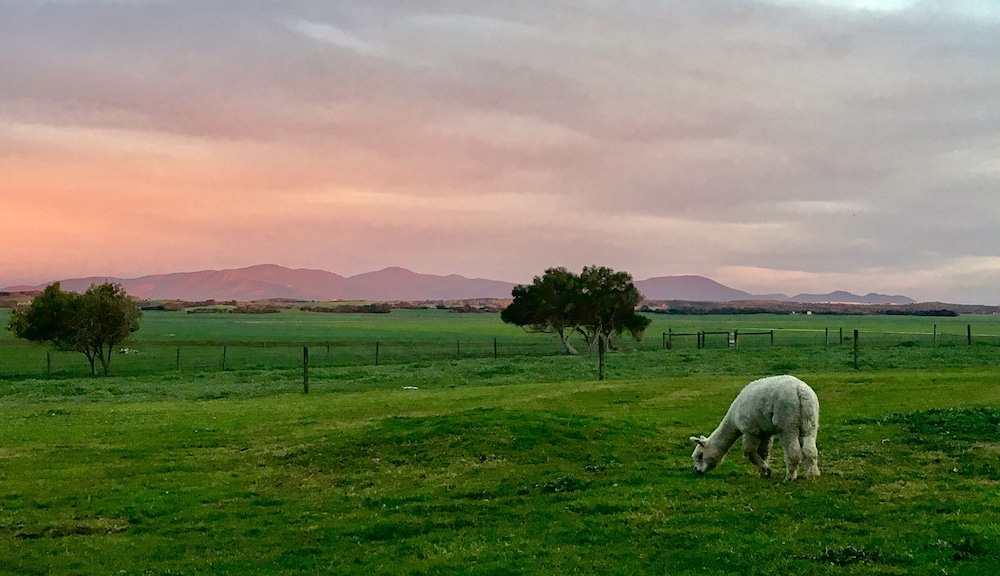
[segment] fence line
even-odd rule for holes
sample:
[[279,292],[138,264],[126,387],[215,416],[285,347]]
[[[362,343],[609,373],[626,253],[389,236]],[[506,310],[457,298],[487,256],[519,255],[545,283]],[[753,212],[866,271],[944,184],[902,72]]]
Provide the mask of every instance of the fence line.
[[[120,349],[112,363],[113,374],[121,376],[147,374],[266,369],[316,368],[354,366],[375,366],[439,360],[552,356],[565,353],[557,338],[540,336],[535,340],[505,340],[494,338],[474,338],[428,341],[375,339],[368,340],[297,342],[186,342],[138,341]],[[711,330],[676,332],[671,329],[663,333],[660,343],[647,339],[645,343],[622,341],[623,348],[643,350],[721,347],[812,346],[855,344],[859,338],[868,344],[880,343],[973,344],[1000,344],[1000,335],[973,333],[969,324],[964,334],[942,334],[935,325],[932,332],[898,331],[862,331],[855,337],[838,327],[831,338],[831,328],[817,329],[780,328],[775,329]],[[42,378],[86,376],[91,368],[82,354],[55,350],[50,347],[18,341],[0,342],[0,378]],[[308,372],[303,377],[308,387]]]
[[[566,353],[557,338],[540,338],[530,341],[508,341],[496,338],[428,341],[378,339],[369,341],[275,342],[181,342],[136,341],[120,348],[114,357],[111,366],[113,374],[121,376],[175,372],[179,373],[252,369],[291,368],[307,366],[312,368],[402,364],[414,362],[482,358],[496,359],[531,356],[535,357],[556,355]],[[18,341],[0,342],[0,378],[42,378],[84,376],[89,374],[90,368],[84,356],[77,352],[57,350],[45,345]]]
[[[706,336],[719,335],[729,335],[726,344],[731,347],[740,345],[740,337],[755,335],[769,335],[769,344],[774,345],[777,337],[777,343],[783,345],[799,345],[815,343],[808,336],[822,337],[822,341],[827,346],[831,345],[831,328],[760,328],[724,330],[713,329],[694,332],[675,332],[671,329],[662,333],[662,349],[671,349],[675,347],[674,338],[683,343],[684,338],[695,338],[695,347],[701,349],[708,345]],[[930,332],[916,331],[858,331],[863,335],[880,341],[897,340],[896,336],[917,337],[929,337],[930,343],[936,344],[944,341],[963,342],[971,346],[974,341],[988,343],[1000,343],[1000,334],[973,334],[971,324],[967,324],[963,333],[942,333],[935,324]],[[851,339],[850,335],[845,336],[843,327],[838,327],[835,335],[837,343],[842,345]],[[794,335],[787,339],[786,335]],[[803,339],[802,334],[808,337]]]
[[689,337],[693,336],[697,338],[697,348],[701,349],[707,346],[706,336],[713,335],[727,335],[727,345],[731,347],[739,346],[739,336],[748,336],[767,335],[770,339],[769,343],[774,344],[774,330],[761,330],[741,331],[737,329],[730,331],[726,330],[720,331],[678,332],[676,333],[671,330],[662,334],[662,349],[673,349],[673,343],[674,337]]

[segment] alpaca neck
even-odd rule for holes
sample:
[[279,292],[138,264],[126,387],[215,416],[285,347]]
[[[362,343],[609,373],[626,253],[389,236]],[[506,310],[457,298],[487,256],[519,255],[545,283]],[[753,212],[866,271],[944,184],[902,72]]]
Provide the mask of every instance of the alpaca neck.
[[725,455],[729,451],[741,434],[728,415],[727,415],[719,425],[708,438],[707,444],[713,448],[719,455]]

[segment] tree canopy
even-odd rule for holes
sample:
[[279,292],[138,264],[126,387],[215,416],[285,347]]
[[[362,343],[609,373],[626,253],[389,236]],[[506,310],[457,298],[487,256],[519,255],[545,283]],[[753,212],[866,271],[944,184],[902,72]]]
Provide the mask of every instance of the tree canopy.
[[13,311],[6,328],[20,338],[38,342],[48,342],[59,348],[83,353],[89,361],[92,374],[96,374],[96,363],[99,361],[105,375],[109,374],[112,355],[115,347],[138,329],[141,312],[120,284],[105,283],[92,285],[84,294],[62,291],[58,282],[48,286],[38,297],[34,298],[29,309]]
[[557,334],[567,352],[574,355],[578,352],[569,340],[573,334],[582,335],[589,349],[594,349],[602,338],[609,343],[626,332],[639,341],[651,321],[634,310],[643,297],[633,283],[631,275],[625,272],[618,272],[606,267],[591,266],[584,268],[579,276],[563,267],[547,269],[542,277],[536,276],[530,285],[519,285],[512,290],[513,302],[501,314],[502,320],[530,331]]

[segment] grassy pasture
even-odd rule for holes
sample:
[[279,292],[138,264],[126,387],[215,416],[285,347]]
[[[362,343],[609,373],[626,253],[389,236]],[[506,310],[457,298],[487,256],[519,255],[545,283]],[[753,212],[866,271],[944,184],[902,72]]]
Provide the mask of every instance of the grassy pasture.
[[[124,346],[139,350],[137,354],[115,356],[111,370],[122,376],[152,375],[175,371],[187,373],[216,370],[290,368],[301,366],[302,346],[310,347],[310,364],[320,367],[401,363],[461,358],[509,357],[561,354],[561,347],[555,337],[529,333],[501,322],[498,314],[458,314],[440,310],[398,310],[388,314],[326,314],[286,310],[276,314],[186,314],[182,312],[145,312],[139,332]],[[743,333],[773,330],[776,346],[799,345],[817,347],[849,345],[855,329],[861,330],[861,345],[890,346],[905,343],[923,346],[965,344],[967,326],[972,324],[975,344],[1000,345],[1000,316],[965,316],[957,318],[791,315],[713,315],[695,316],[650,314],[653,321],[641,343],[627,338],[620,345],[628,351],[661,350],[663,333],[726,332],[737,330]],[[0,329],[0,378],[84,376],[89,368],[84,357],[78,353],[56,351],[47,346],[15,340],[9,332]],[[770,347],[770,336],[748,335],[740,337],[740,350]],[[675,351],[696,349],[695,336],[678,336],[672,340]],[[707,337],[708,347],[727,347],[727,336],[716,334]],[[9,311],[0,309],[0,324],[5,324]]]
[[[472,357],[316,368],[308,396],[301,393],[300,373],[294,369],[213,370],[104,378],[0,379],[0,574],[996,574],[1000,566],[1000,383],[996,368],[1000,348],[902,337],[864,346],[860,371],[853,368],[850,346],[762,346],[638,350],[608,355],[608,381],[597,382],[594,358],[558,356]],[[690,434],[711,432],[739,388],[751,377],[792,371],[813,385],[821,399],[821,479],[788,484],[757,478],[736,451],[710,475],[697,478],[690,469]],[[452,315],[414,320],[413,332],[423,336],[429,323],[448,341],[463,328],[444,326],[454,318],[486,331],[489,317]],[[157,326],[148,315],[143,328],[177,334],[182,328]],[[884,318],[883,332],[915,327]],[[193,318],[191,340],[211,330]],[[802,329],[802,316],[774,328]],[[392,319],[384,318],[386,338],[393,336]]]

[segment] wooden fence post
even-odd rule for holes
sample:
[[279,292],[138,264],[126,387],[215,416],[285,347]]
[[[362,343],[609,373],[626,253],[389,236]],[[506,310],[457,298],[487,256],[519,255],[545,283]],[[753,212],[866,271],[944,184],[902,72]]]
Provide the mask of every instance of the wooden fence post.
[[51,377],[51,354],[48,350],[46,353],[46,379],[50,379]]
[[495,337],[493,340],[493,357],[494,359],[498,359],[498,345],[497,340]]
[[227,345],[223,345],[222,358],[222,370],[224,371],[226,370],[227,358]]
[[605,377],[605,343],[603,335],[599,335],[598,346],[599,368],[599,381],[603,381]]
[[971,324],[967,324],[967,342],[970,347],[972,344],[972,339]]
[[309,389],[309,375],[308,371],[309,363],[308,347],[303,346],[303,381],[304,393],[308,395]]
[[855,370],[859,369],[858,355],[859,351],[859,332],[856,328],[853,333],[854,334],[853,351],[854,366]]
[[380,346],[380,341],[377,340],[375,346],[375,366],[379,366]]
[[179,346],[176,350],[175,368],[179,373],[180,369],[180,348]]
[[933,329],[933,342],[936,346],[937,342],[937,326],[938,325],[934,324]]

